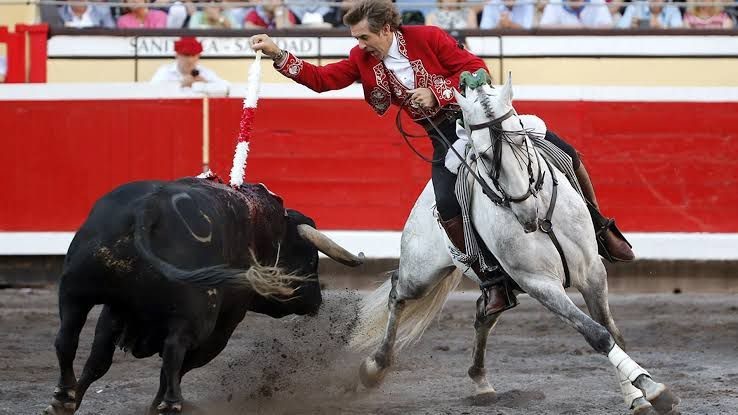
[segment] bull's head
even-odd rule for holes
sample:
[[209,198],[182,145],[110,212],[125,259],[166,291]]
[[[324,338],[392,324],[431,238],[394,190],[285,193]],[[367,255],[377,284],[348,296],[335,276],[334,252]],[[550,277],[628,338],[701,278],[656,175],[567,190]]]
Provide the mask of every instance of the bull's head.
[[313,314],[317,312],[321,304],[322,300],[320,285],[318,278],[318,250],[341,264],[354,267],[362,264],[364,260],[364,254],[354,255],[343,248],[316,229],[313,220],[296,211],[287,209],[287,229],[279,250],[279,265],[285,272],[297,277],[291,284],[295,292],[288,298],[274,298],[268,301],[257,311],[275,317],[279,317],[290,314]]

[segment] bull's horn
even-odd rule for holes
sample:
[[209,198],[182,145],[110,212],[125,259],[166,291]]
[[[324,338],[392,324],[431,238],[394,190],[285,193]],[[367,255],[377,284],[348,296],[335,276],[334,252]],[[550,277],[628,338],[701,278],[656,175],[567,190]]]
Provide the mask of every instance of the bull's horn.
[[306,224],[301,224],[297,226],[298,233],[302,238],[311,243],[321,252],[340,263],[348,266],[355,267],[362,264],[365,258],[364,254],[360,252],[358,256],[349,252],[322,233],[314,228]]

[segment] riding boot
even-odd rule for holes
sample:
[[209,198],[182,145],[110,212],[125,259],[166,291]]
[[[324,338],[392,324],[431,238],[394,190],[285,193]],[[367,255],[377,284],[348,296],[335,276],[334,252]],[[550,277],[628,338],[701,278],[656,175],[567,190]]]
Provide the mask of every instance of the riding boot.
[[580,163],[579,167],[575,172],[578,181],[582,190],[584,196],[589,203],[589,208],[595,227],[595,231],[599,241],[603,244],[603,256],[612,262],[620,261],[625,262],[632,261],[635,257],[630,244],[616,227],[613,219],[604,217],[600,212],[598,204],[592,183],[583,163]]
[[[508,291],[504,282],[505,275],[502,271],[501,267],[497,266],[495,270],[484,272],[482,271],[478,260],[474,260],[470,266],[482,283],[480,287],[483,293],[485,300],[485,309],[487,315],[495,314],[513,307],[518,304],[514,295]],[[462,252],[466,253],[464,234],[463,219],[460,214],[448,220],[438,220],[441,224],[453,245]]]

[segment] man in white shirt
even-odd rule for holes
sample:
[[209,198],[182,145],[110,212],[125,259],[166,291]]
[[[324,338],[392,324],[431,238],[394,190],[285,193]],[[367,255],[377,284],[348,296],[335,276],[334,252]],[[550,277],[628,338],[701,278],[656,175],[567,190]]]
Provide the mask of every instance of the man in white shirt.
[[163,65],[159,68],[151,79],[151,83],[156,83],[177,82],[183,87],[190,87],[203,91],[216,93],[219,92],[227,92],[228,88],[228,83],[217,76],[215,72],[199,64],[200,55],[203,49],[202,45],[195,37],[183,37],[175,42],[176,61],[172,63]]
[[604,0],[569,1],[565,4],[560,0],[554,0],[545,7],[543,14],[539,23],[539,27],[560,28],[608,28],[613,26],[612,16]]
[[533,25],[533,21],[535,10],[533,1],[529,0],[490,0],[488,4],[484,7],[480,24],[480,29],[492,29],[496,28],[507,29],[531,29]]

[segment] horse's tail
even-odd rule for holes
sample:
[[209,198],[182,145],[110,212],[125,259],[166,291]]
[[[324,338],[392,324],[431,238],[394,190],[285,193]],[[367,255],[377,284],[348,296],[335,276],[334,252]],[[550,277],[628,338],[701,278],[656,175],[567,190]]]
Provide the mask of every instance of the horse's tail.
[[[428,294],[416,300],[407,300],[398,323],[395,350],[399,351],[406,346],[419,340],[427,328],[441,311],[450,293],[455,290],[462,280],[463,275],[457,268],[436,284]],[[379,287],[362,300],[359,315],[359,321],[350,342],[350,347],[357,351],[367,350],[378,346],[384,335],[388,318],[388,301],[392,286],[391,277]],[[399,271],[395,270],[390,275]]]

